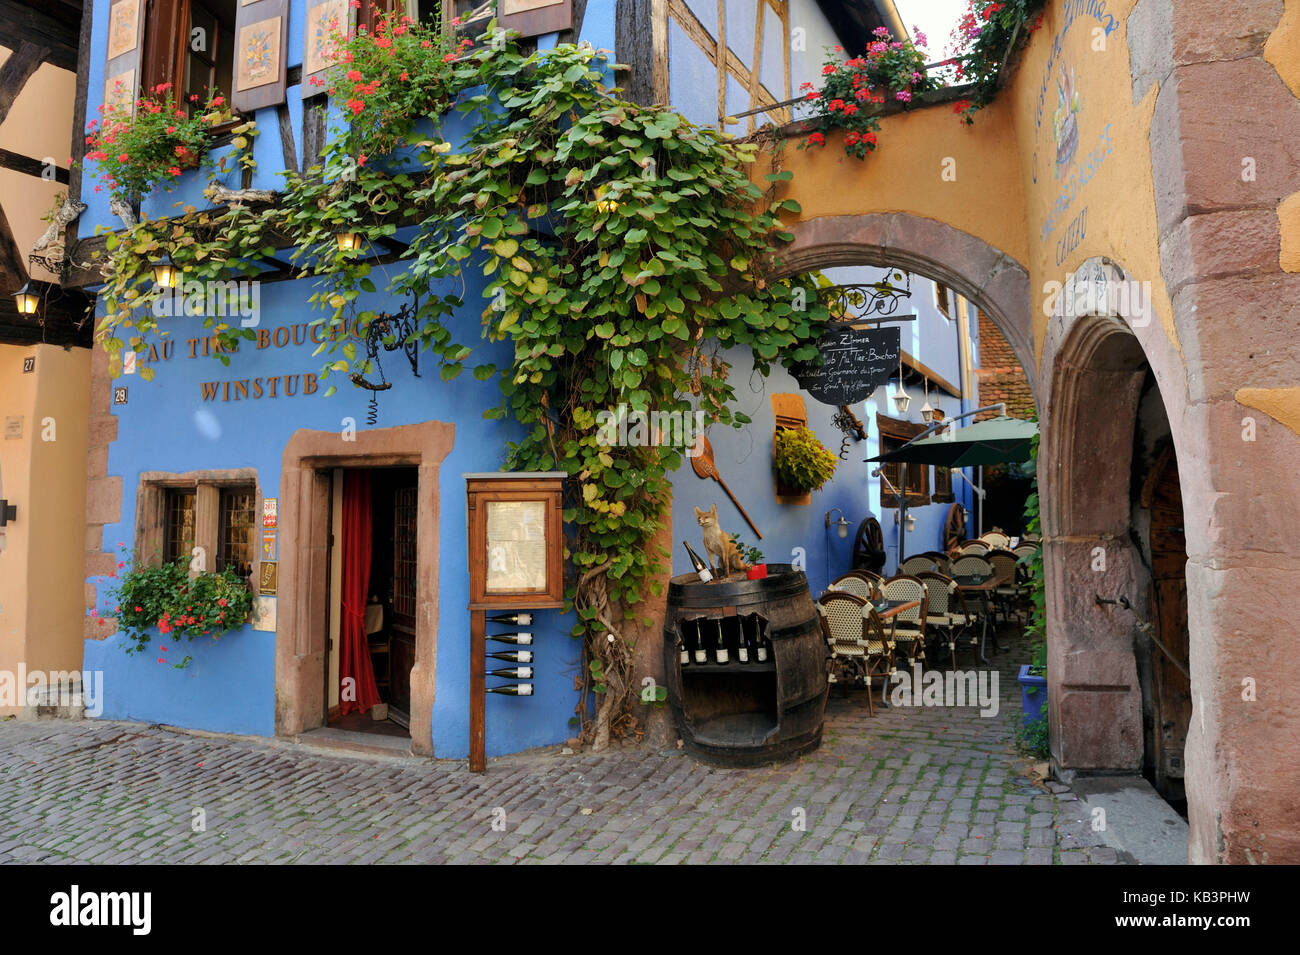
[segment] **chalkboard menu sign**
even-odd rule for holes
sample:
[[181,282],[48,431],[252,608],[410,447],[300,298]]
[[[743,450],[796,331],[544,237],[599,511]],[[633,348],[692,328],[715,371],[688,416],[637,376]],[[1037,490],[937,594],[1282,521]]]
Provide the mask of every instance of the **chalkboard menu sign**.
[[900,330],[896,327],[882,327],[870,328],[847,324],[829,329],[818,343],[824,359],[823,364],[800,363],[789,369],[802,388],[818,401],[833,406],[852,404],[867,399],[876,388],[885,383],[899,366],[900,348]]

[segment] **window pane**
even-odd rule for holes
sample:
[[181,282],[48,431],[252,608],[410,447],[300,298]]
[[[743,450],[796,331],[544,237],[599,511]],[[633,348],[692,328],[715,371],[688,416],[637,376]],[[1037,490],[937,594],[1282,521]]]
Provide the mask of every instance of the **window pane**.
[[166,525],[164,538],[163,557],[165,562],[170,563],[183,556],[189,556],[192,552],[195,540],[195,491],[191,489],[168,489],[166,493]]
[[256,514],[254,492],[249,488],[230,488],[221,490],[220,503],[220,530],[216,568],[219,572],[232,566],[240,576],[251,576],[255,554]]

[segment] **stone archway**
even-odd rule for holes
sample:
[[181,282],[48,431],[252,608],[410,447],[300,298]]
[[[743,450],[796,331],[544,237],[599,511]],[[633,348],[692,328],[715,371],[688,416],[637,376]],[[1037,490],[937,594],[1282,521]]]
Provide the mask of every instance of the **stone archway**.
[[[1038,468],[1044,531],[1044,563],[1047,587],[1048,669],[1052,750],[1057,768],[1064,771],[1112,770],[1139,771],[1143,758],[1142,696],[1134,648],[1137,624],[1149,614],[1146,598],[1151,578],[1131,529],[1131,491],[1133,444],[1140,396],[1149,370],[1157,383],[1179,461],[1191,461],[1183,364],[1153,312],[1149,290],[1111,262],[1096,257],[1071,274],[1058,297],[1045,333],[1041,380],[1047,384],[1047,400],[1039,407],[1043,440]],[[1094,601],[1123,594],[1134,602],[1136,614]]]
[[777,274],[783,277],[834,266],[868,265],[900,267],[943,283],[977,305],[997,326],[1011,346],[1028,379],[1036,404],[1043,407],[1033,341],[1032,296],[1028,273],[1022,264],[984,241],[940,221],[903,213],[870,214],[820,217],[797,222],[789,228],[796,238],[780,253]]

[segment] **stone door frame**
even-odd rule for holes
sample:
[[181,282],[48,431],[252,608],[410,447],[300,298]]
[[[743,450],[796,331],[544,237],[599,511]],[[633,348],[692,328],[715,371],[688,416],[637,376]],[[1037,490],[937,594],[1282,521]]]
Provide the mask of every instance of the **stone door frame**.
[[418,476],[416,650],[411,676],[410,749],[416,755],[433,756],[432,713],[435,694],[440,552],[440,467],[454,445],[454,425],[432,421],[418,424],[359,431],[345,438],[343,432],[300,430],[294,433],[283,451],[279,510],[281,563],[279,569],[276,644],[276,735],[293,736],[322,725],[325,708],[324,669],[328,663],[328,580],[330,564],[330,533],[331,479],[327,471],[338,468],[416,467]]

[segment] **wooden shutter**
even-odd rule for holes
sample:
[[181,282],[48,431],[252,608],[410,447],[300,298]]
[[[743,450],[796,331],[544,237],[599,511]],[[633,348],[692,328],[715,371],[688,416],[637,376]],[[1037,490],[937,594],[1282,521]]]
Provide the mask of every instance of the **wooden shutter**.
[[[112,102],[123,102],[132,112],[143,79],[141,75],[143,59],[142,55],[145,42],[146,4],[149,0],[117,0],[109,7],[109,25],[106,54],[105,81],[102,101],[106,106]],[[152,7],[157,0],[147,3]],[[169,0],[160,0],[165,4]]]
[[237,10],[234,44],[233,90],[231,100],[233,108],[246,113],[285,102],[289,0],[242,0]]
[[311,82],[313,77],[323,80],[331,63],[327,56],[332,48],[332,23],[336,23],[338,31],[346,35],[350,30],[352,9],[346,0],[308,0],[308,5],[305,29],[301,93],[304,99],[323,93],[324,88]]
[[572,0],[499,0],[498,13],[498,25],[504,30],[517,30],[524,38],[571,29],[573,20]]

